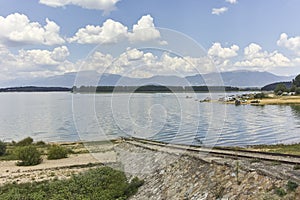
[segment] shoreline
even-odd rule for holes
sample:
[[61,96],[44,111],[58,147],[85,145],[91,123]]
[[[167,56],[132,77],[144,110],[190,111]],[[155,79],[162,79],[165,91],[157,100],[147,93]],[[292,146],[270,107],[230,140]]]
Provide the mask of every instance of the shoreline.
[[[260,106],[269,105],[295,105],[299,104],[300,106],[300,96],[273,96],[275,97],[257,98],[250,99],[245,102],[241,102],[240,106],[241,105],[262,105]],[[229,101],[225,102],[221,102],[221,103],[228,104],[235,104],[235,101]],[[257,101],[259,103],[250,103],[253,101]]]

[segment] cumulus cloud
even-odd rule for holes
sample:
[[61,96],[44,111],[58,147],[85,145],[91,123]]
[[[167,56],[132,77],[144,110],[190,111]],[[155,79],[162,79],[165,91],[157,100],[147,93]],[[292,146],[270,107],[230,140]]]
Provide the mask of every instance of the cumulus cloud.
[[220,43],[214,43],[210,49],[208,51],[208,55],[213,57],[217,57],[225,59],[237,56],[238,55],[237,52],[239,50],[239,46],[235,45],[230,46],[232,47],[227,48],[223,48]]
[[280,36],[279,40],[277,41],[277,45],[283,47],[284,47],[294,52],[298,55],[300,55],[300,36],[294,37],[292,37],[288,38],[288,35],[286,33],[282,33]]
[[153,22],[153,18],[149,15],[144,15],[146,16],[142,16],[140,20],[136,23],[138,24],[133,25],[132,33],[129,33],[129,40],[132,41],[146,41],[158,39],[160,38],[160,32],[156,29],[154,24]]
[[86,9],[90,9],[103,10],[105,14],[107,14],[112,11],[116,9],[116,4],[121,0],[40,0],[39,3],[49,6],[54,7],[63,7],[69,5],[74,5],[79,6]]
[[270,53],[266,51],[263,51],[261,46],[257,44],[253,43],[252,43],[244,49],[244,59],[235,63],[234,65],[240,67],[253,67],[257,69],[262,68],[265,70],[276,67],[280,67],[289,66],[293,65],[290,59],[286,57],[282,54],[276,51]]
[[227,10],[228,12],[228,8],[226,7],[223,7],[219,8],[213,8],[211,13],[215,15],[220,15],[226,12]]
[[225,1],[231,4],[235,4],[239,1],[235,0],[227,0]]
[[67,59],[70,53],[67,47],[63,46],[57,47],[52,50],[45,50],[37,49],[25,50],[21,49],[15,54],[11,53],[8,49],[0,45],[0,73],[6,76],[6,78],[2,80],[19,77],[26,78],[36,76],[47,76],[59,74],[75,70],[75,66],[70,62]]
[[[104,54],[100,52],[96,52],[89,58],[82,63],[79,64],[84,68],[80,70],[95,70],[101,73],[106,72],[104,73],[121,74],[124,76],[135,77],[150,77],[154,75],[176,75],[178,76],[195,74],[200,72],[205,73],[209,72],[212,68],[212,64],[210,60],[206,57],[196,58],[187,56],[185,57],[180,57],[172,55],[168,53],[163,53],[160,55],[154,55],[153,53],[149,52],[142,51],[135,48],[132,49],[128,48],[125,52],[118,56],[113,58],[110,54]],[[100,57],[102,59],[96,59]]]
[[65,60],[69,56],[69,52],[67,47],[66,46],[62,46],[54,49],[53,51],[36,49],[32,50],[20,50],[18,55],[17,58],[21,63],[27,63],[35,65],[57,65],[61,62]]
[[69,42],[76,42],[82,44],[103,44],[116,43],[120,38],[128,36],[127,35],[127,29],[129,29],[120,23],[110,19],[109,19],[104,22],[102,27],[98,26],[96,26],[88,25],[84,28],[79,29],[75,35],[71,39],[70,37]]
[[63,38],[59,36],[60,27],[54,22],[46,18],[46,24],[44,27],[37,22],[31,22],[26,15],[17,13],[9,15],[5,17],[0,16],[0,25],[1,29],[0,36],[0,42],[4,43],[8,45],[17,45],[32,44],[55,45],[63,44],[65,42]]
[[141,17],[136,24],[133,25],[132,32],[129,32],[127,27],[122,24],[111,19],[105,21],[102,26],[96,26],[88,25],[84,28],[79,29],[74,36],[68,39],[69,42],[76,42],[82,44],[105,44],[116,43],[124,38],[132,42],[157,41],[162,44],[165,42],[160,40],[161,35],[158,29],[156,29],[154,24],[153,19],[150,15],[146,15]]

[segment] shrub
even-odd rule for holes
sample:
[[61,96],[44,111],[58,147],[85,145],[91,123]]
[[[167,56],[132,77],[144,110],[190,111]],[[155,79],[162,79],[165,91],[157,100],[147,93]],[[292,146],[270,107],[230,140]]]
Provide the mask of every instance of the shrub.
[[6,144],[0,140],[0,156],[3,156],[6,152]]
[[[108,167],[101,167],[96,169],[92,169],[84,173],[77,175],[75,175],[68,179],[64,180],[57,180],[51,181],[15,184],[9,184],[5,185],[0,188],[0,199],[58,199],[94,199],[117,200],[124,200],[130,197],[126,192],[130,184],[127,179],[125,173]],[[134,178],[134,183],[141,182]],[[137,191],[137,188],[132,187],[132,191]]]
[[280,188],[275,188],[275,194],[279,196],[280,197],[282,197],[286,195],[287,194],[284,189]]
[[35,145],[41,146],[45,146],[47,144],[43,141],[39,141],[35,143],[37,144]]
[[56,145],[54,145],[50,147],[48,151],[48,157],[46,157],[50,160],[58,159],[67,158],[68,154],[68,150],[64,147]]
[[140,179],[136,177],[132,179],[125,192],[125,193],[128,197],[131,196],[137,192],[139,187],[143,185],[144,184],[144,180],[140,180]]
[[287,186],[287,190],[290,191],[295,191],[297,189],[298,185],[297,183],[290,181],[288,181]]
[[21,160],[21,162],[17,162],[17,165],[20,166],[30,166],[40,164],[42,161],[40,152],[37,149],[37,148],[31,145],[28,146],[20,147],[16,149],[16,156],[18,160]]
[[33,143],[33,139],[30,137],[26,137],[28,138],[25,138],[22,140],[16,143],[17,146],[27,146],[32,144]]
[[254,95],[254,98],[259,99],[266,98],[266,95],[263,93],[258,93]]

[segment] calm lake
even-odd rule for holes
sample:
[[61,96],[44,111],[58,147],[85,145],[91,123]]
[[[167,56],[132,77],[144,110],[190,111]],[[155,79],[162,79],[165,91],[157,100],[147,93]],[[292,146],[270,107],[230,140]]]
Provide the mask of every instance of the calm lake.
[[109,139],[121,136],[133,136],[169,142],[189,144],[202,144],[225,146],[242,146],[258,144],[293,143],[300,142],[300,106],[293,105],[277,106],[278,105],[259,106],[243,105],[239,106],[216,103],[201,103],[197,101],[208,97],[217,99],[225,95],[218,93],[211,94],[207,93],[188,94],[192,98],[186,98],[187,94],[114,94],[82,94],[60,93],[0,93],[0,135],[0,139],[5,141],[18,140],[31,135],[35,140],[54,141],[76,141],[81,140],[88,141]]

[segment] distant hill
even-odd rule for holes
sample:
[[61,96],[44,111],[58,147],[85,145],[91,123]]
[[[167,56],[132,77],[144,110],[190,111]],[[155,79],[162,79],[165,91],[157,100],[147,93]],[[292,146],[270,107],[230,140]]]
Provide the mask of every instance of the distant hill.
[[295,76],[278,76],[268,72],[248,71],[234,71],[218,73],[212,73],[200,75],[200,74],[185,77],[171,76],[155,76],[148,78],[134,78],[113,74],[104,74],[102,75],[94,71],[86,71],[78,73],[74,72],[61,75],[44,78],[38,78],[27,80],[14,80],[7,82],[0,82],[0,87],[16,87],[28,85],[32,85],[42,87],[64,87],[71,88],[75,82],[77,86],[86,85],[117,86],[115,85],[124,86],[151,85],[183,86],[191,85],[198,86],[204,85],[213,86],[221,84],[215,81],[220,79],[220,75],[223,80],[225,86],[242,87],[261,87],[276,82],[286,82],[292,80]]
[[[268,84],[276,82],[283,82],[292,80],[295,76],[278,76],[268,72],[248,71],[232,71],[228,72],[222,72],[221,74],[222,80],[223,78],[224,85],[238,87],[262,87]],[[199,76],[201,75],[195,75],[195,76],[191,76],[186,78],[193,84],[198,82],[194,82],[194,80],[201,80],[194,77]],[[215,74],[211,73],[212,74],[207,74],[202,76],[206,79],[204,80],[209,80],[214,78]]]
[[55,87],[37,87],[31,86],[27,86],[25,87],[16,87],[4,88],[0,88],[0,92],[62,92],[71,91],[71,88]]
[[270,84],[267,85],[261,88],[262,91],[271,91],[275,90],[276,86],[279,84],[284,84],[289,90],[292,86],[292,82],[291,81],[289,82],[278,82]]

